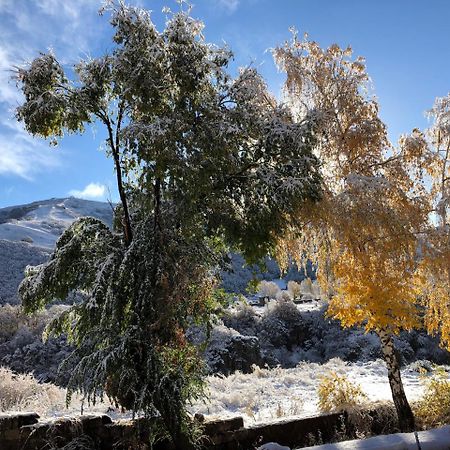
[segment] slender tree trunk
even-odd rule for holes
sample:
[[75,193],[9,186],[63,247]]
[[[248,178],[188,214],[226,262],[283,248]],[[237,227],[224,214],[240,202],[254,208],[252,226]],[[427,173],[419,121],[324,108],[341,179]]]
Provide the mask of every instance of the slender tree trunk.
[[414,416],[405,394],[401,376],[399,363],[395,351],[391,334],[381,329],[378,333],[380,338],[382,353],[388,369],[388,377],[394,403],[398,417],[400,431],[405,432],[410,432],[415,430],[415,421]]
[[117,185],[124,215],[122,223],[123,227],[125,243],[127,247],[131,244],[133,236],[131,222],[126,194],[122,177],[122,171],[120,161],[120,134],[121,126],[124,110],[124,105],[120,104],[118,113],[116,131],[114,136],[113,126],[111,121],[106,112],[100,111],[96,114],[103,122],[106,126],[108,131],[108,139],[114,162],[116,173]]
[[118,190],[123,209],[124,216],[123,221],[124,233],[125,243],[128,247],[132,240],[132,233],[131,222],[128,207],[126,195],[123,185],[122,175],[121,172],[121,168],[118,151],[113,147],[113,155],[115,164]]

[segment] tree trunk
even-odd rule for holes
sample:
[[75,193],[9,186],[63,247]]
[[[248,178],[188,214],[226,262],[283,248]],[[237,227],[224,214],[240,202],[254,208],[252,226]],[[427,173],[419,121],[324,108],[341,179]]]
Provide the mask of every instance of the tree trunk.
[[415,421],[414,416],[405,394],[401,376],[399,363],[395,351],[391,334],[381,329],[378,333],[380,338],[382,353],[388,369],[388,377],[394,403],[398,417],[400,431],[405,432],[410,432],[415,430]]
[[131,244],[132,238],[132,233],[131,222],[128,207],[126,195],[123,184],[119,154],[116,148],[114,148],[111,146],[113,150],[113,155],[116,171],[117,185],[121,202],[122,204],[124,217],[123,218],[123,223],[125,243],[127,247]]
[[106,113],[99,112],[98,116],[106,126],[108,131],[108,139],[114,162],[116,172],[117,186],[123,210],[124,216],[122,222],[124,234],[124,240],[127,247],[131,244],[133,236],[131,222],[126,194],[122,177],[122,170],[120,162],[120,131],[124,110],[124,106],[122,103],[119,108],[115,138],[111,120]]

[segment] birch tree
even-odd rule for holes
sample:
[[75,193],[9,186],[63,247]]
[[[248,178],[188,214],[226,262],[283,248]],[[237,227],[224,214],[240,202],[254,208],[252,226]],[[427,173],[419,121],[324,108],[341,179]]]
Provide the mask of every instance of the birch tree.
[[[441,128],[446,128],[445,101],[439,101],[431,113],[436,120],[432,133],[436,150],[432,152],[424,134],[415,129],[411,135],[402,137],[395,147],[388,141],[385,124],[379,118],[377,101],[371,94],[370,82],[363,58],[353,58],[351,48],[343,49],[336,45],[323,49],[316,43],[307,39],[301,40],[295,34],[293,40],[275,50],[274,55],[279,67],[288,74],[285,86],[286,100],[299,119],[308,116],[315,117],[317,144],[316,151],[323,165],[324,193],[322,202],[300,212],[291,225],[291,232],[280,242],[279,251],[281,258],[293,253],[300,260],[306,255],[317,259],[319,266],[319,281],[329,296],[328,315],[340,320],[343,326],[363,325],[367,331],[375,331],[380,339],[382,351],[388,370],[388,376],[401,430],[406,431],[414,429],[414,417],[404,391],[392,337],[402,330],[425,327],[431,332],[440,331],[443,343],[448,344],[448,225],[435,228],[430,220],[434,208],[443,224],[446,220],[448,185],[443,185],[442,180],[447,180],[448,140]],[[426,188],[425,177],[434,179],[431,192]],[[299,229],[303,230],[302,237],[298,238]],[[422,317],[425,304],[425,324]]]
[[449,308],[450,290],[450,220],[449,216],[450,204],[450,94],[437,99],[428,114],[432,122],[430,128],[422,133],[417,129],[409,136],[404,138],[413,145],[420,145],[428,154],[428,189],[431,214],[431,222],[421,247],[422,256],[418,272],[418,284],[420,288],[422,302],[426,309],[425,324],[430,333],[439,335],[444,346],[450,350],[450,312]]

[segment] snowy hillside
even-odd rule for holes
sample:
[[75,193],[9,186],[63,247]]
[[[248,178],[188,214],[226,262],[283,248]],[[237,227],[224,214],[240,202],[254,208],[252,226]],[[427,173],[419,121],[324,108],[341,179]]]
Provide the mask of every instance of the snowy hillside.
[[90,216],[98,218],[106,223],[110,226],[112,219],[112,212],[111,207],[108,203],[104,203],[79,199],[71,197],[64,199],[53,199],[35,202],[25,205],[14,206],[0,209],[0,240],[6,240],[16,242],[27,242],[35,246],[49,249],[53,248],[57,239],[61,234],[75,219],[85,216]]
[[14,304],[18,302],[16,292],[19,284],[23,277],[24,268],[28,265],[40,264],[47,259],[58,238],[67,227],[77,218],[85,216],[94,216],[111,226],[112,218],[112,209],[108,203],[104,203],[79,199],[71,197],[63,199],[53,199],[35,202],[28,204],[9,207],[0,209],[0,304],[10,303]]

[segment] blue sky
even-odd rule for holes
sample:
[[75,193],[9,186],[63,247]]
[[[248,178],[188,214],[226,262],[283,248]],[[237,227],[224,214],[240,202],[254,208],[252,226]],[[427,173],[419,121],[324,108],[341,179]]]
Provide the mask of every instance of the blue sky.
[[[337,43],[342,46],[351,45],[356,55],[364,55],[381,108],[381,115],[393,140],[415,127],[427,127],[424,111],[431,107],[435,97],[446,95],[450,90],[450,28],[447,22],[450,15],[450,1],[444,0],[193,0],[193,15],[206,23],[205,34],[208,40],[219,44],[225,41],[235,53],[234,71],[240,66],[252,63],[258,67],[274,93],[279,95],[284,75],[278,73],[268,49],[290,38],[289,27],[294,26],[301,32],[306,32],[323,46]],[[10,78],[10,68],[33,58],[39,52],[52,48],[60,60],[68,67],[81,58],[98,55],[112,49],[111,32],[107,17],[98,17],[97,12],[102,0],[0,0],[0,141],[0,207],[54,197],[74,195],[97,200],[117,199],[112,164],[104,155],[101,147],[104,134],[100,127],[89,130],[82,136],[68,136],[55,148],[42,141],[28,136],[14,119],[13,111],[22,99]],[[133,4],[139,4],[154,11],[154,20],[161,27],[165,21],[161,9],[165,4],[175,10],[177,6],[173,0],[129,0]]]

